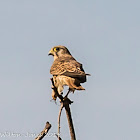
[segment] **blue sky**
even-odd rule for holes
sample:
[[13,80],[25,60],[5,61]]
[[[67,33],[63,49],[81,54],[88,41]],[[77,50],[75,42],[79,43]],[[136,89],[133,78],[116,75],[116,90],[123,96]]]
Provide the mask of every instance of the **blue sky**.
[[[105,1],[101,0],[96,1],[88,0],[86,1],[82,0],[72,1],[60,0],[43,0],[39,1],[35,0],[5,0],[0,2],[0,87],[0,100],[1,104],[0,109],[1,115],[0,124],[0,135],[6,132],[11,133],[18,133],[22,134],[21,138],[12,136],[6,136],[1,139],[6,140],[31,140],[35,138],[30,133],[38,134],[43,128],[47,120],[53,125],[50,134],[57,132],[57,117],[59,109],[59,102],[57,106],[51,101],[51,86],[49,70],[53,61],[53,57],[48,57],[48,53],[51,48],[56,45],[65,45],[76,59],[83,64],[85,71],[93,76],[88,77],[88,82],[83,84],[87,91],[76,92],[69,97],[75,102],[71,106],[76,135],[78,140],[125,140],[140,139],[139,129],[140,131],[140,93],[140,44],[140,20],[139,16],[140,10],[139,6],[140,2],[137,0],[118,0],[114,1],[108,0]],[[62,113],[61,130],[63,139],[67,139],[69,136],[67,121],[65,117],[65,112]],[[57,138],[52,136],[43,138],[52,140]]]

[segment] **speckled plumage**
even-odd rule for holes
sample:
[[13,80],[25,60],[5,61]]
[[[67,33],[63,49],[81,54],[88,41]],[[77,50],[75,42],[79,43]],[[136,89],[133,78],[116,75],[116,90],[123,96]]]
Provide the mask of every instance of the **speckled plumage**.
[[[66,47],[62,46],[55,46],[50,50],[49,54],[54,56],[54,61],[51,67],[50,72],[53,76],[54,83],[57,88],[59,94],[61,94],[63,90],[63,86],[69,86],[69,89],[74,92],[76,90],[84,90],[84,88],[79,84],[86,82],[86,75],[87,75],[84,71],[82,64],[81,64],[74,59]],[[52,95],[53,99],[56,100],[57,96],[55,94],[53,90]]]

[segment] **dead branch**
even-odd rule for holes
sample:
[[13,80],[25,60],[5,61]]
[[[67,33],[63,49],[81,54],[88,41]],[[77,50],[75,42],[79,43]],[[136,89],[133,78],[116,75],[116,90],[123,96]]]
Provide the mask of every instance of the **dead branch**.
[[[58,134],[56,134],[56,135],[58,139],[58,140],[62,140],[60,136],[60,120],[63,107],[65,108],[67,118],[70,132],[71,138],[71,140],[76,140],[76,138],[74,129],[71,113],[69,104],[70,106],[70,104],[74,102],[72,101],[67,97],[69,93],[69,92],[67,93],[65,97],[64,97],[58,93],[57,89],[54,84],[53,78],[51,78],[52,86],[53,86],[52,88],[56,94],[59,99],[60,99],[61,105],[59,112],[58,119]],[[37,140],[42,140],[48,132],[50,129],[51,128],[51,124],[48,122],[47,122],[45,127],[41,133],[34,139]]]
[[66,97],[64,100],[64,106],[66,113],[67,118],[69,127],[71,138],[71,140],[76,140],[76,138],[73,124],[71,113],[70,108],[70,104],[73,103],[70,99]]
[[50,130],[51,126],[52,125],[48,122],[46,122],[45,128],[43,130],[35,139],[36,140],[42,140],[48,132]]
[[61,140],[60,135],[60,120],[63,107],[63,103],[61,103],[61,106],[59,111],[58,120],[58,135],[57,133],[58,140]]
[[[70,133],[71,137],[71,140],[76,140],[76,138],[74,129],[71,113],[69,104],[70,106],[70,104],[74,102],[70,100],[67,96],[67,95],[64,97],[58,93],[57,89],[54,84],[53,78],[51,78],[51,80],[53,88],[52,88],[56,94],[58,98],[59,98],[61,102],[61,107],[62,105],[65,109],[68,122],[69,126]],[[60,119],[61,113],[60,112],[62,111],[60,107],[59,115],[58,119],[59,117],[58,126],[58,136],[57,137],[59,138],[60,128]],[[61,138],[59,139],[57,140],[61,140]]]

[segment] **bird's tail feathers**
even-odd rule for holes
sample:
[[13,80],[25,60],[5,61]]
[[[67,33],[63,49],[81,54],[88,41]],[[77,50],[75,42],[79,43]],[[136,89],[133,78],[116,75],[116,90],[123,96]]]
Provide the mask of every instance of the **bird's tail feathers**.
[[86,74],[87,76],[91,76],[91,74]]
[[[76,79],[77,81],[75,83],[75,78],[73,81],[73,79],[69,79],[69,81],[68,79],[66,84],[70,87],[68,88],[79,90],[85,90],[80,84],[79,80]],[[76,83],[77,83],[77,84],[76,85]]]

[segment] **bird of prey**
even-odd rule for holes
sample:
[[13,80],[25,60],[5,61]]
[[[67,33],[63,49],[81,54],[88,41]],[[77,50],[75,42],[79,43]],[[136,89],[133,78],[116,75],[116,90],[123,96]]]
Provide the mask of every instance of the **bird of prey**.
[[[81,63],[77,62],[75,58],[73,58],[73,57],[67,48],[64,46],[59,45],[54,47],[50,50],[48,55],[52,55],[54,57],[54,61],[51,67],[50,72],[53,76],[53,78],[54,84],[57,89],[58,93],[61,94],[63,93],[64,86],[68,86],[69,88],[69,90],[67,94],[71,91],[74,92],[76,90],[85,90],[81,85],[80,83],[82,83],[86,82],[86,76],[88,75],[90,75],[85,73]],[[53,89],[52,92],[52,97],[55,101],[57,97]]]

